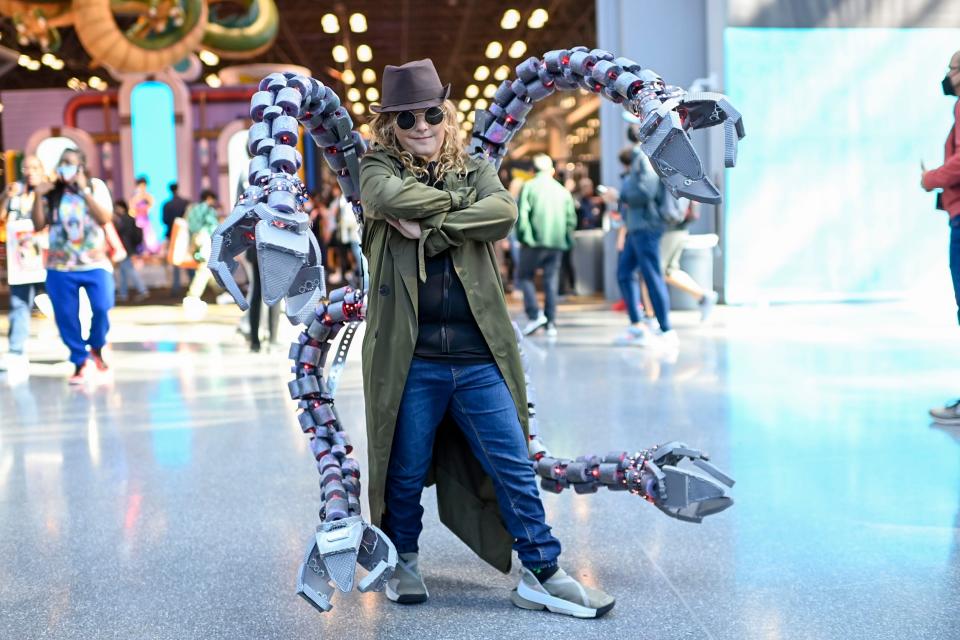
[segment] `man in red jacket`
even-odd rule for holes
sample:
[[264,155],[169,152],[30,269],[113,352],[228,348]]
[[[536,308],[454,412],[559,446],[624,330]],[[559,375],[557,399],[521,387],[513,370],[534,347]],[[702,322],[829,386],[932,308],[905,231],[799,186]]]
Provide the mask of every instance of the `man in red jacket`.
[[[950,244],[950,266],[955,296],[958,307],[958,321],[960,321],[960,99],[954,105],[954,123],[948,135],[945,145],[945,157],[943,165],[937,168],[922,172],[921,185],[927,191],[942,189],[941,207],[948,212],[951,231]],[[942,82],[944,94],[950,96],[957,96],[960,91],[960,50],[951,57],[948,72]],[[930,414],[936,423],[951,425],[960,425],[960,398],[944,407],[931,409]]]

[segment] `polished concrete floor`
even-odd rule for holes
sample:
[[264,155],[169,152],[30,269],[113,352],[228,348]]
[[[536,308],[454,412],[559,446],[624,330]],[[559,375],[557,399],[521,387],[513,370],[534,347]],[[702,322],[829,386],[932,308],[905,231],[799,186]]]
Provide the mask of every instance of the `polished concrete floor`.
[[[563,565],[587,583],[601,585],[617,597],[615,610],[598,622],[516,610],[506,596],[516,579],[487,567],[437,521],[434,493],[428,489],[421,564],[432,598],[421,606],[394,606],[381,594],[337,594],[332,613],[321,615],[294,595],[295,573],[316,520],[317,476],[285,390],[285,350],[248,354],[235,331],[237,311],[217,306],[203,323],[187,323],[173,307],[121,308],[114,313],[113,373],[82,388],[68,388],[63,353],[51,322],[35,320],[31,377],[26,382],[0,379],[0,638],[482,638],[933,639],[960,638],[960,429],[933,427],[925,410],[960,393],[960,336],[950,317],[900,303],[719,309],[714,323],[700,328],[691,315],[678,314],[680,355],[609,346],[625,319],[608,311],[563,309],[558,340],[529,340],[544,438],[555,453],[565,455],[639,448],[676,438],[702,448],[736,479],[734,507],[698,525],[674,521],[630,494],[545,495],[547,514],[564,546]],[[365,466],[365,447],[358,361],[342,380],[338,403]]]

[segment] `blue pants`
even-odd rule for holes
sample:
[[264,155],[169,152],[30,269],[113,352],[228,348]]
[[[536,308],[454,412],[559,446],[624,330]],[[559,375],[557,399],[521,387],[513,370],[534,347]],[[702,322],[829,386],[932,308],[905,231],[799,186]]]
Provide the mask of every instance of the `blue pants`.
[[11,307],[9,315],[9,353],[19,355],[24,352],[25,343],[28,336],[31,311],[36,290],[36,284],[10,285],[10,299]]
[[386,512],[382,520],[383,529],[394,543],[399,553],[416,552],[422,527],[421,495],[431,461],[436,430],[447,413],[455,420],[485,472],[492,478],[502,517],[508,531],[515,539],[514,546],[524,567],[535,569],[555,564],[560,552],[560,543],[550,532],[545,517],[517,410],[506,384],[496,364],[453,365],[416,359],[412,361],[399,409],[387,477],[385,498]]
[[640,285],[633,276],[638,268],[646,284],[654,311],[661,329],[665,332],[670,330],[669,317],[669,300],[665,280],[660,270],[659,245],[662,231],[629,231],[626,236],[624,247],[619,259],[617,276],[620,287],[631,322],[635,324],[641,322],[640,305]]
[[[81,366],[88,358],[87,345],[95,349],[101,349],[106,343],[106,338],[109,328],[108,312],[114,305],[114,282],[112,273],[103,269],[94,269],[86,271],[58,271],[50,268],[47,275],[46,288],[54,310],[56,323],[62,340],[70,351],[70,361],[77,366]],[[89,337],[85,340],[82,335],[79,314],[79,292],[81,288],[85,289],[91,305],[92,317]]]
[[519,278],[524,300],[524,306],[528,319],[535,320],[539,314],[539,309],[534,282],[535,273],[538,268],[543,268],[543,285],[545,297],[544,308],[544,315],[549,322],[556,323],[558,289],[559,285],[559,274],[563,253],[563,249],[557,249],[521,246],[519,260]]
[[958,322],[960,322],[960,215],[950,218],[951,235],[950,238],[950,245],[949,262],[956,302],[958,307]]
[[128,255],[126,258],[117,265],[118,269],[117,275],[118,283],[117,295],[122,299],[126,299],[128,294],[128,281],[136,289],[137,293],[142,295],[147,293],[147,289],[143,282],[132,261],[132,257]]

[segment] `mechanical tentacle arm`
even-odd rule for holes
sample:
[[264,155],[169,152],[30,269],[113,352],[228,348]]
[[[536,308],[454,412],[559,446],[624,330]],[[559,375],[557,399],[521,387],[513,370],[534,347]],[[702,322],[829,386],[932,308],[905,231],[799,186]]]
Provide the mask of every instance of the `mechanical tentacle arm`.
[[666,85],[659,75],[627,58],[614,56],[611,52],[579,46],[568,50],[549,51],[541,58],[531,57],[516,67],[517,78],[501,82],[488,109],[478,109],[475,113],[470,154],[487,158],[497,166],[506,154],[508,143],[522,127],[534,104],[559,90],[586,89],[622,106],[641,119],[640,132],[641,149],[647,154],[666,187],[676,196],[713,204],[721,202],[721,193],[705,174],[701,160],[689,138],[687,131],[723,124],[725,136],[725,165],[731,167],[735,165],[737,143],[745,134],[741,116],[721,93],[688,93],[677,87]]
[[[707,455],[680,442],[670,442],[631,454],[623,451],[609,453],[604,456],[579,456],[575,460],[554,457],[540,438],[536,410],[536,392],[531,380],[528,357],[522,346],[523,336],[515,322],[514,329],[520,349],[526,384],[529,418],[529,437],[528,448],[535,472],[541,478],[541,489],[557,494],[570,487],[578,494],[596,493],[602,486],[614,491],[626,491],[639,495],[669,516],[688,522],[701,522],[704,517],[721,512],[734,503],[725,490],[733,486],[734,480],[710,463]],[[703,473],[678,466],[686,459]]]

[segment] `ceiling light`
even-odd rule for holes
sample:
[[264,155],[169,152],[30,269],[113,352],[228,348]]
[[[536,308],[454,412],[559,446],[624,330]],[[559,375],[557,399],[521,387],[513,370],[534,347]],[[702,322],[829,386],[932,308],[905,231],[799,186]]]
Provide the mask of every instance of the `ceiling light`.
[[521,17],[519,12],[515,9],[509,9],[504,12],[500,25],[503,29],[512,29],[517,27]]
[[222,84],[221,80],[217,74],[211,73],[205,77],[205,80],[208,85],[213,88],[219,88]]
[[461,111],[465,111],[469,110],[472,104],[470,100],[466,99],[461,99],[458,104],[458,109]]
[[363,33],[367,31],[367,22],[363,13],[354,13],[349,18],[349,23],[351,31],[355,33]]
[[347,98],[352,102],[358,102],[361,98],[361,94],[358,88],[352,87],[347,91]]
[[462,111],[458,111],[457,114],[457,119],[459,123],[463,123],[465,121],[466,117],[464,113]]
[[358,46],[356,52],[358,60],[362,62],[369,62],[373,58],[372,49],[368,45],[364,44]]
[[50,65],[52,69],[57,70],[61,70],[63,69],[65,64],[63,60],[58,58],[57,57],[51,65]]
[[352,85],[356,82],[356,78],[354,73],[351,69],[346,69],[341,75],[342,82],[346,85]]
[[494,73],[494,78],[499,81],[505,80],[509,76],[511,68],[506,65],[502,65],[496,69]]
[[366,89],[365,96],[368,102],[376,102],[379,98],[379,94],[378,90],[374,87],[369,87]]
[[20,54],[18,58],[18,63],[20,66],[27,67],[31,59],[28,55],[24,54]]
[[335,61],[339,63],[345,63],[349,57],[349,53],[345,46],[341,45],[335,45],[332,50],[332,55]]
[[208,66],[214,66],[219,64],[220,60],[219,56],[215,53],[209,50],[203,49],[198,54],[199,59]]
[[339,32],[339,24],[337,16],[328,12],[327,14],[323,15],[321,19],[321,26],[324,33],[333,34]]
[[510,47],[508,54],[511,58],[519,58],[523,56],[527,49],[526,44],[521,40],[516,40]]
[[34,60],[32,59],[27,63],[27,68],[32,71],[40,70],[41,64],[38,60]]
[[359,130],[362,135],[366,136],[370,136],[371,132],[371,128],[370,128],[369,124],[365,123],[361,125],[360,124]]
[[52,67],[55,64],[56,58],[53,54],[48,52],[49,53],[44,53],[41,59],[42,64]]
[[465,97],[472,99],[476,98],[479,94],[479,87],[475,84],[469,84],[465,90]]
[[475,109],[486,109],[489,103],[486,99],[480,98],[475,101],[474,104]]
[[501,55],[503,51],[503,46],[500,42],[496,41],[491,41],[487,46],[485,52],[485,56],[490,59],[495,59]]
[[365,108],[364,103],[356,102],[352,105],[351,109],[355,115],[363,115],[365,112]]
[[375,83],[377,78],[376,73],[373,69],[369,68],[365,68],[362,72],[362,81],[367,84],[371,84]]
[[527,26],[532,29],[538,29],[544,26],[548,20],[549,14],[545,9],[539,8],[532,12],[527,22]]
[[474,75],[474,78],[479,81],[484,81],[489,77],[490,73],[490,69],[485,65],[481,65],[476,68]]
[[475,112],[472,111],[468,113],[467,118],[468,122],[472,124],[475,120]]
[[497,85],[492,84],[488,84],[483,88],[483,93],[484,97],[490,99],[495,95],[497,89]]

